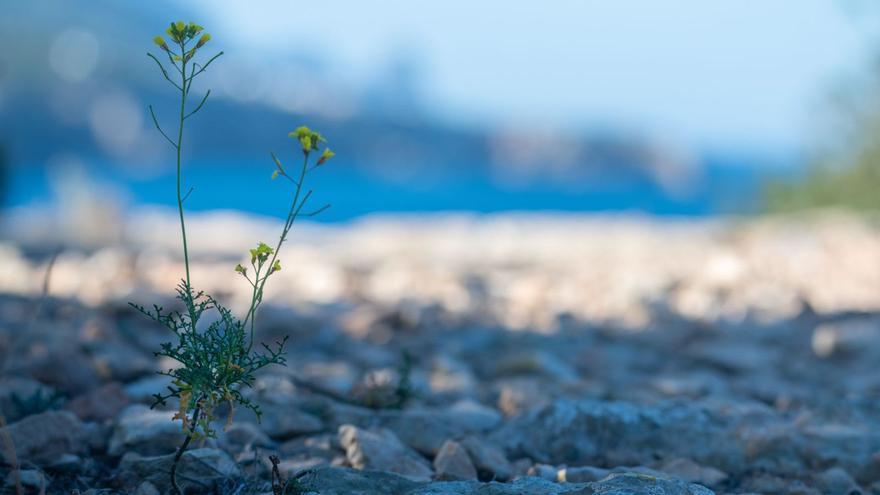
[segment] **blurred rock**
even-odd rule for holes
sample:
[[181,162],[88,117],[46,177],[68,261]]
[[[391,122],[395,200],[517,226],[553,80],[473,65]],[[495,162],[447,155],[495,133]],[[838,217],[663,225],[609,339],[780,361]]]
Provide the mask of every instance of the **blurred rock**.
[[[311,414],[301,411],[295,403],[283,404],[269,402],[260,404],[260,408],[263,414],[259,424],[260,429],[272,438],[282,440],[299,435],[317,433],[325,430],[325,426],[321,419]],[[255,419],[253,415],[243,412],[241,416]]]
[[700,486],[670,479],[634,474],[616,474],[604,480],[592,483],[571,483],[561,484],[535,477],[520,478],[510,483],[483,483],[468,481],[421,483],[388,473],[358,471],[336,468],[321,468],[303,478],[303,489],[324,495],[345,495],[375,493],[390,495],[426,495],[433,494],[456,495],[583,495],[587,494],[604,495],[639,495],[643,494],[660,495],[715,495],[712,491]]
[[710,461],[714,465],[741,465],[745,458],[735,444],[704,441],[708,438],[723,438],[729,436],[729,425],[699,406],[684,403],[670,402],[651,407],[622,403],[560,400],[515,418],[493,434],[493,438],[512,452],[546,463],[564,463],[575,465],[609,464],[614,465],[635,465],[651,463],[656,457],[677,456]]
[[[241,477],[241,471],[234,461],[224,451],[208,448],[200,448],[186,451],[181,458],[178,470],[178,482],[184,492],[206,493],[216,491],[219,481]],[[123,485],[134,487],[148,482],[162,493],[170,491],[170,470],[175,454],[160,456],[145,457],[135,453],[129,452],[122,457],[119,464],[119,477]]]
[[678,458],[663,463],[657,469],[675,478],[688,482],[711,487],[717,486],[727,479],[728,475],[722,471],[714,468],[700,465],[689,459],[683,458]]
[[63,346],[61,342],[50,342],[48,347],[44,344],[35,344],[23,353],[14,355],[10,358],[9,371],[15,376],[26,376],[64,392],[71,396],[92,390],[101,384],[101,378],[91,359],[77,348],[69,345]]
[[22,469],[18,471],[18,478],[15,472],[11,471],[6,475],[4,483],[6,490],[13,494],[16,486],[16,480],[25,488],[30,492],[45,493],[49,483],[42,471],[35,469]]
[[[73,413],[66,411],[50,411],[27,417],[0,429],[0,437],[8,436],[14,446],[20,463],[27,461],[40,465],[48,465],[59,460],[66,454],[82,454],[87,452],[89,448],[90,429],[79,420]],[[7,448],[2,448],[0,454],[7,464],[13,462],[8,456]]]
[[131,452],[143,455],[160,455],[174,452],[185,438],[180,421],[171,420],[175,412],[152,410],[148,406],[138,405],[132,405],[125,409],[120,415],[109,442],[108,453],[114,456],[119,456],[127,452]]
[[371,431],[364,430],[351,425],[342,425],[339,430],[339,442],[346,451],[347,460],[355,469],[379,470],[398,474],[414,480],[429,480],[433,473],[426,460],[404,445],[400,441],[392,432],[383,429]]
[[838,467],[833,467],[821,472],[816,476],[817,482],[817,487],[823,494],[832,495],[857,495],[862,493],[861,489],[852,477],[844,470]]
[[129,400],[122,387],[118,382],[112,382],[73,399],[66,404],[67,409],[71,410],[81,419],[101,422],[113,419],[129,404]]
[[503,481],[508,479],[512,476],[513,468],[509,461],[502,450],[487,439],[475,436],[468,436],[461,440],[461,444],[469,454],[473,463],[477,469],[481,479],[498,480]]
[[477,480],[477,475],[476,469],[473,465],[467,452],[459,443],[448,440],[443,445],[434,459],[433,463],[436,479],[441,480]]

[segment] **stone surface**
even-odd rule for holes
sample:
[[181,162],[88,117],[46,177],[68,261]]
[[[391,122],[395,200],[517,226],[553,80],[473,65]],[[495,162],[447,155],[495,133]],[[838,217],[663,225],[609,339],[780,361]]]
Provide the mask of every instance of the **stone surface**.
[[477,480],[477,472],[466,450],[459,443],[449,440],[444,443],[433,462],[435,477],[440,480]]
[[48,485],[48,481],[45,476],[41,471],[34,469],[21,469],[18,473],[18,478],[16,479],[16,473],[10,470],[6,476],[4,483],[7,490],[14,493],[16,486],[16,481],[24,488],[39,493],[44,493]]
[[475,436],[469,436],[461,440],[461,444],[469,454],[482,479],[495,480],[505,480],[510,478],[513,472],[513,467],[505,455],[504,451],[487,439]]
[[102,422],[116,418],[118,415],[130,402],[121,385],[117,382],[111,382],[87,393],[78,396],[67,403],[66,408],[72,411],[81,419]]
[[671,402],[653,406],[640,406],[629,403],[561,400],[516,418],[496,432],[493,437],[510,451],[546,463],[564,463],[574,465],[633,465],[646,464],[663,457],[685,457],[708,461],[710,465],[739,466],[744,462],[743,453],[732,443],[706,442],[710,438],[724,438],[730,436],[729,426],[724,419],[710,413],[707,409],[685,403]]
[[119,456],[127,452],[134,452],[144,455],[160,455],[174,452],[184,439],[180,421],[173,421],[174,412],[151,410],[148,406],[134,405],[125,409],[120,415],[109,441],[108,454],[115,456]]
[[429,480],[433,473],[427,461],[416,452],[403,444],[391,431],[383,429],[369,431],[350,425],[344,425],[339,428],[339,442],[346,452],[346,456],[351,466],[357,469],[376,470],[384,471],[398,474],[414,480]]
[[[270,403],[260,405],[263,414],[259,424],[260,429],[273,439],[283,440],[299,435],[317,433],[325,430],[325,424],[317,417],[301,410],[294,404],[283,404]],[[250,414],[242,413],[242,415],[255,420]]]
[[[72,413],[68,411],[50,411],[26,417],[17,422],[0,429],[0,438],[7,435],[13,444],[20,463],[27,461],[40,465],[47,465],[62,459],[65,454],[79,454],[86,453],[89,448],[90,429],[84,424]],[[0,450],[0,454],[6,463],[12,462],[5,447]]]
[[683,458],[678,458],[666,462],[660,465],[657,469],[673,477],[686,481],[712,487],[716,486],[725,481],[729,477],[726,473],[714,468],[700,465],[689,459]]
[[509,483],[484,483],[469,481],[421,483],[387,473],[371,472],[334,468],[320,468],[302,478],[303,488],[309,493],[319,493],[323,495],[362,495],[380,493],[386,495],[587,495],[595,494],[604,495],[714,495],[712,491],[700,486],[680,481],[637,474],[616,474],[596,483],[557,483],[539,478],[529,477],[517,479]]
[[[204,493],[214,490],[218,483],[223,480],[234,480],[241,476],[241,471],[235,462],[224,451],[208,448],[200,448],[186,451],[181,458],[178,470],[178,481],[182,489],[193,492]],[[173,460],[174,454],[159,456],[144,456],[134,453],[128,453],[119,461],[119,476],[124,485],[135,486],[141,485],[145,480],[163,493],[170,489],[170,470]]]
[[[317,227],[289,252],[304,261],[280,272],[261,314],[257,341],[270,342],[290,335],[289,367],[267,367],[243,393],[269,412],[261,425],[238,408],[232,429],[205,445],[220,447],[246,471],[229,492],[266,493],[268,455],[277,454],[285,477],[328,466],[349,466],[396,452],[414,466],[421,481],[402,492],[585,492],[614,487],[604,478],[629,472],[621,490],[693,491],[692,481],[723,493],[815,494],[880,489],[880,373],[880,298],[880,228],[846,216],[824,223],[745,220],[692,223],[498,215],[491,218],[376,221]],[[0,381],[0,404],[13,430],[20,421],[45,421],[44,411],[65,407],[81,416],[60,434],[49,425],[20,440],[27,449],[47,457],[35,463],[53,483],[46,492],[69,493],[73,479],[81,493],[105,494],[150,488],[141,478],[124,487],[115,484],[120,457],[135,451],[148,456],[172,453],[183,436],[169,412],[117,408],[126,401],[145,405],[170,382],[149,369],[176,365],[150,357],[169,332],[130,311],[128,300],[174,305],[168,294],[181,273],[175,222],[151,224],[126,235],[133,244],[62,253],[39,319],[30,321],[38,294],[25,281],[41,280],[46,260],[27,248],[0,241],[0,268],[16,276],[0,279],[0,349],[10,349]],[[229,283],[228,264],[242,254],[264,224],[222,215],[208,219],[193,217],[194,237],[226,236],[226,241],[193,244],[192,268],[202,288],[235,305],[248,300],[247,287]],[[412,356],[410,400],[400,409],[367,408],[353,389],[375,386],[393,397],[404,352]],[[480,481],[425,482],[435,461],[451,460],[443,446],[450,441],[462,446]],[[66,405],[37,399],[11,413],[12,392],[62,391]],[[375,436],[370,458],[367,439],[341,446],[338,428],[346,424]],[[381,475],[363,470],[351,475],[368,486]],[[227,408],[222,405],[216,427],[220,433]],[[396,469],[384,461],[374,469]]]

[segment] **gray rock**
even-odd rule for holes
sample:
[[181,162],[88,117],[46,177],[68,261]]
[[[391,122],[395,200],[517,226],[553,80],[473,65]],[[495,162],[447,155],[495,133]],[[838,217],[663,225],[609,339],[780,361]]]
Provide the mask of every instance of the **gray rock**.
[[689,482],[712,487],[718,485],[726,480],[729,476],[724,472],[712,467],[700,465],[689,459],[683,458],[679,458],[663,463],[657,469],[673,477]]
[[74,342],[64,342],[65,338],[52,342],[48,349],[43,343],[33,345],[30,349],[19,354],[15,354],[10,357],[8,372],[14,376],[27,376],[61,391],[69,395],[75,395],[95,388],[101,384],[101,378],[89,356],[80,351],[78,344]]
[[138,486],[133,495],[161,495],[161,493],[157,487],[152,483],[148,481],[145,481]]
[[461,444],[469,454],[482,479],[508,480],[512,475],[513,471],[513,467],[502,450],[490,441],[484,438],[473,436],[469,436],[461,440]]
[[[65,454],[81,454],[86,452],[89,447],[90,428],[85,425],[72,413],[68,411],[50,411],[30,416],[0,429],[0,437],[7,435],[15,447],[19,462],[29,461],[41,466],[51,464],[62,459]],[[6,449],[2,448],[0,454],[6,463],[11,463]]]
[[113,382],[76,397],[67,403],[66,408],[72,411],[81,419],[101,422],[116,418],[120,411],[122,411],[130,402],[121,385],[117,382]]
[[361,429],[352,425],[344,425],[339,428],[339,439],[341,446],[345,449],[348,461],[355,469],[378,470],[399,474],[414,480],[428,480],[433,473],[427,461],[401,442],[390,430],[380,429],[370,431]]
[[[202,448],[186,451],[181,458],[178,470],[178,481],[184,491],[208,492],[213,490],[221,480],[241,477],[241,471],[235,462],[224,452],[218,449]],[[134,453],[127,453],[120,461],[119,467],[120,475],[120,481],[125,485],[133,487],[148,482],[154,485],[159,491],[163,493],[170,489],[170,469],[174,458],[174,454],[159,456],[144,456]]]
[[144,404],[153,404],[153,395],[157,393],[168,393],[167,387],[171,385],[172,378],[165,375],[153,374],[124,385],[124,391],[131,401]]
[[558,400],[549,405],[519,416],[494,432],[491,436],[510,453],[548,464],[591,465],[643,465],[664,457],[688,457],[705,464],[723,466],[740,466],[743,462],[743,454],[736,442],[712,442],[707,439],[731,437],[732,433],[726,419],[698,405],[671,401],[652,406],[638,406],[630,403],[614,402]]
[[441,448],[433,462],[436,478],[440,480],[477,480],[477,472],[467,452],[458,442],[448,440]]
[[558,356],[542,350],[533,350],[512,353],[505,356],[495,364],[494,374],[498,377],[535,374],[563,383],[573,383],[579,378],[576,371]]
[[595,467],[585,466],[583,467],[563,468],[558,470],[556,479],[560,482],[572,482],[576,483],[583,482],[593,482],[601,480],[607,477],[612,472],[606,469]]
[[547,393],[547,386],[537,379],[531,378],[517,378],[500,381],[498,386],[498,395],[497,406],[505,416],[514,416],[535,408],[540,407],[549,402],[549,397]]
[[45,475],[40,470],[34,469],[22,469],[18,472],[18,476],[16,479],[16,473],[12,470],[6,475],[4,483],[7,488],[9,488],[10,493],[14,493],[17,481],[22,487],[29,488],[38,493],[45,493],[45,489],[49,485]]
[[159,455],[171,453],[179,446],[185,437],[180,421],[171,420],[175,412],[152,410],[148,407],[143,405],[134,405],[125,409],[120,416],[111,436],[108,447],[108,454],[118,456],[129,451],[144,455]]
[[[264,403],[260,405],[263,414],[258,426],[271,438],[283,440],[300,435],[305,435],[325,431],[325,426],[321,419],[311,414],[302,411],[295,404],[280,404]],[[248,419],[253,415],[247,414]]]
[[527,472],[527,476],[536,477],[550,481],[558,482],[558,474],[559,470],[554,466],[543,464],[536,464],[531,466]]
[[390,473],[374,471],[363,471],[347,468],[320,468],[300,478],[302,485],[303,491],[309,494],[332,495],[373,495],[377,494],[390,495],[402,495],[418,488],[421,484],[410,479]]
[[488,431],[498,426],[502,420],[502,416],[500,412],[493,408],[472,400],[466,399],[455,403],[447,410],[450,416],[449,421],[456,424],[464,430],[472,432],[478,432]]
[[409,409],[401,411],[384,411],[380,413],[381,425],[391,430],[407,445],[427,456],[435,456],[448,438],[460,438],[468,434],[486,431],[496,426],[502,418],[495,410],[474,402],[462,402],[448,409]]
[[151,373],[157,371],[156,360],[134,347],[123,342],[99,341],[92,345],[89,351],[92,362],[103,378],[126,382]]
[[860,494],[862,490],[849,473],[839,467],[834,467],[821,472],[816,477],[816,486],[820,489],[823,494],[832,495],[847,495]]
[[595,495],[637,495],[641,494],[650,495],[714,495],[714,492],[702,486],[695,484],[673,479],[663,478],[637,473],[623,473],[621,474],[613,474],[603,480],[590,484]]
[[224,429],[220,435],[220,440],[224,446],[233,447],[237,450],[249,450],[253,447],[257,447],[264,448],[272,445],[271,439],[260,429],[258,425],[248,422],[234,422],[229,427]]
[[336,468],[319,468],[301,478],[302,486],[307,493],[326,495],[370,495],[380,493],[384,495],[594,495],[715,495],[712,491],[700,486],[680,481],[637,474],[616,474],[598,482],[590,483],[557,483],[539,478],[531,477],[520,478],[509,483],[465,481],[431,482],[416,482],[394,474]]

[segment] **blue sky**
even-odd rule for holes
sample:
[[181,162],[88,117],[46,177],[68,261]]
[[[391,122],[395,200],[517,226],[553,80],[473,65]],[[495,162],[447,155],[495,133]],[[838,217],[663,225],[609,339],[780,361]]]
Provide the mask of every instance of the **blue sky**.
[[865,33],[838,0],[558,0],[543,2],[523,2],[507,0],[381,1],[324,0],[319,2],[280,0],[242,2],[235,0],[196,0],[207,24],[239,45],[272,52],[307,49],[324,58],[341,76],[356,83],[370,81],[396,56],[417,60],[421,87],[432,111],[458,124],[539,125],[570,130],[603,124],[638,131],[667,140],[705,147],[795,150],[811,138],[812,118],[829,88],[864,65],[868,53]]

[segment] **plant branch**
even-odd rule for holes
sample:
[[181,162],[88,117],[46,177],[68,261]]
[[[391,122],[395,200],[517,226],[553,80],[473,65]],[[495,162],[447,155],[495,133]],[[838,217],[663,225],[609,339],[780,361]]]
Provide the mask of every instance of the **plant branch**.
[[201,66],[190,75],[188,81],[190,81],[197,76],[206,70],[211,63],[219,57],[225,53],[221,51],[208,60],[203,66]]
[[157,129],[161,134],[173,147],[178,148],[178,144],[173,141],[162,129],[155,115],[152,105],[148,105],[153,122]]
[[325,211],[331,207],[331,204],[328,203],[323,206],[317,210],[316,210],[312,212],[303,214],[302,216],[308,217],[312,217],[317,215]]
[[201,101],[195,109],[189,113],[184,117],[184,120],[187,119],[199,111],[202,107],[208,98],[211,93],[211,91],[209,88]]
[[[176,82],[171,79],[166,70],[159,60],[151,53],[146,54],[155,61],[159,67],[162,73],[166,80],[172,84],[173,86],[182,91],[182,89]],[[171,59],[169,53],[169,58],[173,64],[173,59]]]

